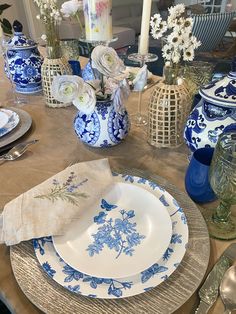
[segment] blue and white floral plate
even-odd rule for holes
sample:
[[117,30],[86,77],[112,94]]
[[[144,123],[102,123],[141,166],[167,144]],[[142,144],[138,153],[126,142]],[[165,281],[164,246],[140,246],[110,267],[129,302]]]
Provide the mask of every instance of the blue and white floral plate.
[[15,128],[18,124],[20,120],[19,115],[15,112],[11,110],[7,109],[1,109],[1,112],[7,115],[8,116],[8,120],[6,124],[0,128],[0,137],[1,137],[7,134]]
[[7,113],[5,112],[3,111],[5,110],[0,109],[0,129],[4,127],[7,123],[9,119],[9,117]]
[[169,245],[172,233],[172,226],[170,216],[167,209],[160,200],[149,191],[139,186],[125,182],[115,182],[106,193],[77,220],[73,223],[64,235],[53,237],[53,242],[55,249],[61,258],[69,265],[75,269],[91,276],[106,278],[122,278],[134,275],[146,269],[162,257]]
[[150,267],[136,275],[120,279],[113,278],[109,279],[93,277],[85,274],[74,269],[64,262],[55,250],[53,244],[51,237],[46,237],[39,239],[35,239],[33,243],[36,255],[40,264],[49,276],[58,283],[70,291],[86,296],[96,298],[122,298],[136,295],[152,289],[168,278],[175,270],[181,262],[186,251],[188,240],[188,228],[186,218],[183,210],[172,196],[163,189],[153,182],[145,179],[127,175],[116,175],[116,182],[127,182],[131,184],[136,185],[150,192],[160,200],[167,209],[171,218],[172,226],[172,235],[170,243],[166,251],[161,258]]

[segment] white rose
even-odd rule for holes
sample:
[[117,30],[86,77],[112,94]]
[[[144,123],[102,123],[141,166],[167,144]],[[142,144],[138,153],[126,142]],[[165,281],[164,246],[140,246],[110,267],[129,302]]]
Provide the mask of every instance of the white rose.
[[86,114],[89,114],[93,112],[95,108],[96,102],[96,97],[94,89],[91,86],[84,82],[84,83],[77,96],[73,101],[73,105],[75,105],[77,109],[78,109]]
[[76,98],[84,83],[84,82],[80,77],[71,75],[54,76],[51,88],[52,96],[57,100],[64,103],[69,103],[71,102]]
[[69,17],[75,15],[78,11],[83,10],[83,2],[81,1],[75,0],[71,0],[63,3],[61,7],[61,12],[65,17]]
[[92,67],[96,69],[102,74],[108,77],[114,77],[120,74],[125,68],[123,61],[119,58],[116,52],[113,48],[99,45],[94,48],[91,55],[92,63]]

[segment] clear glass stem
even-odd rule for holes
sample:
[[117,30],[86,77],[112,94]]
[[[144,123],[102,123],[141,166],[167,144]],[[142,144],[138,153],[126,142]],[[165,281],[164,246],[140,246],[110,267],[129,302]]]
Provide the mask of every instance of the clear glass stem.
[[227,223],[229,220],[231,212],[230,210],[231,204],[229,202],[222,200],[221,199],[220,203],[213,214],[213,220],[218,223]]
[[138,100],[138,114],[141,115],[141,107],[142,95],[142,91],[139,91]]

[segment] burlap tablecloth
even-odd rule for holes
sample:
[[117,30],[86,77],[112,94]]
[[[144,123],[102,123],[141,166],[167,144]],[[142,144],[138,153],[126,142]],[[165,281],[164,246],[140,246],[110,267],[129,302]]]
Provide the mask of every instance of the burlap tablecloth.
[[[32,128],[20,141],[31,139],[38,139],[41,141],[36,145],[32,146],[21,158],[13,162],[5,162],[0,165],[0,208],[3,208],[6,203],[29,189],[45,180],[54,174],[60,171],[74,161],[85,161],[108,157],[113,167],[136,168],[161,176],[177,186],[180,190],[184,191],[184,179],[185,173],[188,163],[187,159],[188,151],[184,144],[177,149],[158,149],[149,145],[146,140],[146,132],[145,128],[132,127],[129,135],[123,143],[112,148],[102,149],[96,149],[87,147],[79,141],[76,136],[73,127],[73,120],[76,113],[76,108],[72,107],[57,109],[46,108],[42,95],[37,96],[26,96],[28,103],[21,108],[30,114],[33,120]],[[9,248],[4,245],[0,245],[0,298],[4,300],[14,313],[25,314],[41,313],[26,297],[17,284],[11,268]],[[215,240],[211,240],[211,250],[209,270],[223,251],[231,242],[223,242]],[[10,96],[10,84],[6,80],[5,84],[1,83],[0,94],[0,100],[4,106],[12,106],[12,103],[6,104]],[[192,295],[194,296],[182,307],[175,314],[184,314],[191,313],[192,305],[197,302],[196,295]],[[137,111],[138,98],[138,94],[134,93],[130,97],[127,106],[130,113]],[[223,307],[219,299],[217,303],[210,312],[216,314],[223,311]],[[143,96],[143,101],[142,105],[145,111],[147,107],[150,91],[146,91]]]

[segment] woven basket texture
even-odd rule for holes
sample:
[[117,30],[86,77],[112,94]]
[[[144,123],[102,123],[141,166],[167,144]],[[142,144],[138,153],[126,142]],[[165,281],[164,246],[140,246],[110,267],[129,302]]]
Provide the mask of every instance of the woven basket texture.
[[70,103],[62,103],[58,101],[52,96],[51,91],[51,87],[53,79],[54,76],[59,75],[68,75],[72,74],[72,71],[70,66],[66,58],[62,57],[57,59],[53,59],[45,58],[41,68],[43,92],[45,97],[46,105],[50,107],[57,108],[66,107],[72,104]]
[[156,147],[167,147],[172,148],[180,146],[183,142],[183,132],[185,124],[191,108],[191,99],[190,94],[187,88],[186,83],[179,85],[167,85],[162,81],[156,85],[151,95],[149,104],[148,115],[148,143]]

